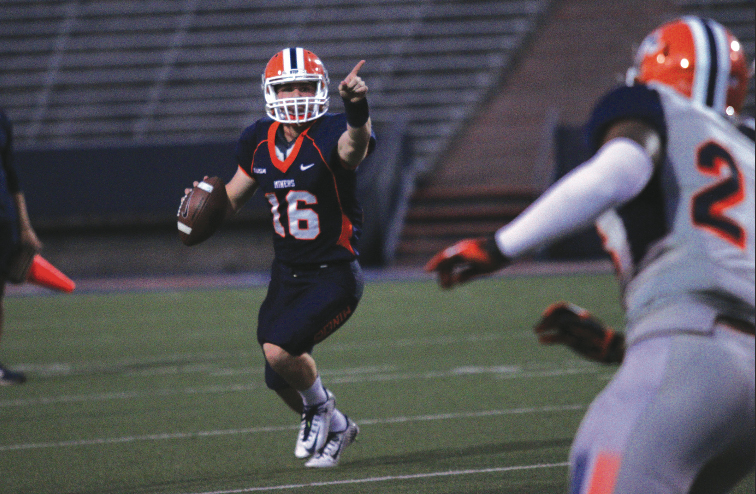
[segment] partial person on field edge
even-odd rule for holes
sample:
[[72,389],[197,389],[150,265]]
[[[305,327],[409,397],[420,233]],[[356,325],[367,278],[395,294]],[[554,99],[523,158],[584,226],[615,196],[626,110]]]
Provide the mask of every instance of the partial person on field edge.
[[[28,250],[28,255],[32,255],[40,250],[42,246],[30,221],[26,205],[25,197],[20,185],[14,162],[13,131],[12,122],[7,116],[4,110],[0,109],[0,159],[2,166],[0,166],[0,336],[4,327],[3,304],[6,284],[9,280],[9,274],[12,262],[22,249]],[[21,372],[12,370],[0,364],[0,385],[11,385],[24,383],[27,377]]]

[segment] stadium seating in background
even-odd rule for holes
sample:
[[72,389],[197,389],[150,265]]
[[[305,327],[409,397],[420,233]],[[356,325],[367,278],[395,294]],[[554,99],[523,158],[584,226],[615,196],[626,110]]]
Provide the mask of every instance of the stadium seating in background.
[[[370,85],[371,118],[386,137],[402,140],[385,154],[400,162],[380,164],[392,169],[380,178],[383,189],[367,190],[366,239],[380,237],[381,246],[370,245],[372,263],[392,262],[409,194],[413,189],[415,176],[431,169],[502,78],[551,4],[551,0],[344,0],[217,2],[210,0],[154,0],[150,2],[87,2],[52,0],[9,0],[0,5],[0,102],[15,122],[16,142],[28,175],[63,177],[68,199],[75,202],[67,223],[64,204],[50,200],[50,189],[26,190],[30,209],[43,227],[54,222],[58,235],[68,222],[81,229],[126,223],[132,228],[146,219],[153,226],[165,217],[169,200],[158,192],[182,189],[201,165],[195,162],[210,148],[225,149],[237,139],[241,129],[263,114],[259,78],[270,55],[287,46],[305,46],[319,55],[330,71],[332,91],[360,58],[368,61],[361,73]],[[148,188],[139,203],[129,196],[121,197],[115,179],[135,172],[162,173],[160,180],[142,182]],[[338,112],[343,106],[336,96],[330,107]],[[96,195],[104,189],[114,192],[102,200]],[[233,156],[219,157],[212,167]],[[188,153],[195,159],[178,161]],[[64,160],[52,159],[59,150]],[[376,178],[368,169],[363,176]],[[130,157],[142,159],[130,165]]]
[[[14,0],[2,3],[0,25],[1,102],[16,123],[18,147],[24,148],[121,146],[235,140],[241,128],[262,114],[259,78],[270,55],[287,46],[305,46],[318,54],[330,70],[332,90],[359,59],[369,60],[362,72],[371,87],[372,116],[377,123],[387,125],[398,119],[407,120],[417,162],[422,166],[432,161],[497,83],[550,0],[452,0],[428,2],[423,0],[278,0],[263,2],[216,2],[209,0],[155,0],[148,2],[87,2],[51,0]],[[340,109],[338,98],[333,98],[333,108]]]
[[[395,257],[398,265],[420,265],[439,249],[461,238],[484,234],[509,221],[555,180],[588,156],[581,139],[581,127],[596,100],[613,86],[624,81],[624,74],[642,37],[657,25],[680,15],[691,14],[714,18],[729,27],[741,40],[750,61],[754,58],[754,9],[752,0],[630,0],[600,3],[589,0],[560,0],[552,5],[518,64],[510,70],[507,77],[441,159],[432,173],[423,177],[410,201]],[[595,232],[586,231],[538,255],[554,259],[593,259],[605,257]],[[743,114],[753,117],[754,113],[754,88],[752,79]]]
[[[608,50],[604,41],[595,44],[623,66],[629,61],[630,46],[647,28],[682,12],[710,16],[727,25],[742,41],[751,61],[754,55],[753,0],[629,0],[621,4],[586,0],[279,0],[262,1],[160,0],[133,2],[54,0],[5,0],[0,5],[0,103],[15,122],[16,146],[23,160],[46,156],[31,172],[33,179],[24,181],[27,189],[45,175],[67,177],[74,186],[93,188],[100,173],[109,175],[102,184],[141,169],[128,161],[132,149],[145,158],[155,149],[169,174],[144,186],[180,191],[201,165],[177,162],[194,149],[231,149],[241,129],[263,114],[259,78],[268,57],[285,46],[305,46],[320,55],[330,71],[332,91],[359,58],[368,60],[361,73],[370,85],[371,114],[379,130],[393,140],[402,139],[384,155],[397,162],[380,164],[392,168],[384,177],[367,165],[362,178],[389,186],[367,198],[367,209],[383,208],[366,238],[380,237],[381,246],[370,246],[377,263],[420,266],[433,251],[454,239],[486,231],[512,219],[556,176],[549,163],[558,150],[554,140],[560,128],[574,127],[585,109],[575,107],[576,101],[589,103],[610,85],[594,75],[615,76],[593,58],[579,85],[574,83],[575,73],[550,74],[549,68],[527,65],[537,47],[550,43],[550,53],[535,63],[576,56],[570,49],[592,50],[585,38],[604,10],[627,8],[639,20],[610,26],[621,31]],[[127,201],[98,201],[83,189],[72,221],[80,234],[90,224],[113,224],[115,219],[140,223],[151,210],[153,226],[173,199],[158,198],[157,189],[144,193],[161,206],[142,203],[138,211]],[[27,190],[27,200],[36,218],[59,218],[61,204],[49,200],[48,189]],[[105,156],[107,148],[117,150],[117,158],[99,168],[94,162],[75,170],[77,149],[89,157]],[[552,24],[567,40],[540,38]],[[754,89],[750,87],[744,112],[754,114]],[[64,163],[47,162],[59,150],[66,152]],[[339,97],[332,98],[332,110],[341,110]],[[534,104],[546,109],[547,116],[533,112]],[[71,176],[86,171],[86,180],[72,180]],[[518,78],[517,70],[525,69],[529,77]],[[668,10],[658,8],[662,3],[674,6]],[[170,167],[185,166],[181,174]],[[372,192],[363,182],[366,196]]]

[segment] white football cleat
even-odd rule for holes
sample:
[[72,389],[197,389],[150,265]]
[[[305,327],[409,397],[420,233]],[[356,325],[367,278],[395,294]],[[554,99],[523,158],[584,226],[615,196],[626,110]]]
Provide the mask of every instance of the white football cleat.
[[335,397],[330,391],[326,390],[328,398],[325,403],[311,407],[306,407],[302,415],[300,426],[295,449],[295,456],[298,458],[307,458],[323,448],[326,443],[328,436],[331,418],[335,409]]
[[359,432],[359,428],[356,423],[351,420],[347,416],[347,426],[346,430],[339,432],[330,432],[327,441],[322,449],[305,464],[306,467],[315,468],[327,468],[337,466],[341,456],[345,448],[354,442]]

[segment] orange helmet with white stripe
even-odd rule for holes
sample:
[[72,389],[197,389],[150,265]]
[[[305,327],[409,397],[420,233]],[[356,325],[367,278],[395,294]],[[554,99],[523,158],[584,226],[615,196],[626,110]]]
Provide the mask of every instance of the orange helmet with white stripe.
[[635,65],[629,72],[629,78],[642,83],[656,81],[671,87],[681,94],[718,112],[733,115],[740,112],[746,95],[750,75],[742,45],[729,31],[716,21],[687,16],[661,26],[647,36],[638,49],[635,60]]
[[[262,88],[265,97],[267,114],[275,120],[284,123],[299,124],[314,120],[325,114],[328,109],[329,103],[328,89],[329,81],[328,74],[321,60],[311,51],[298,47],[285,49],[275,54],[269,61],[262,76]],[[315,84],[315,96],[292,97],[279,99],[276,90],[276,86],[294,82],[307,82]]]

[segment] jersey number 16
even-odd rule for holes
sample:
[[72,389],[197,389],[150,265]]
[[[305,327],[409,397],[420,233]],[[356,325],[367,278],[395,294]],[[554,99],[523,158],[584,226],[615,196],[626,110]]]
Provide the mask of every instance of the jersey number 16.
[[[317,198],[309,192],[304,191],[290,190],[286,196],[287,207],[288,227],[289,234],[295,238],[301,240],[312,240],[318,237],[320,230],[319,219],[318,215],[313,209],[299,206],[313,205],[318,203]],[[280,206],[277,196],[273,193],[267,193],[265,196],[271,205],[271,210],[273,217],[273,226],[276,233],[281,237],[285,237],[287,232],[281,221]]]

